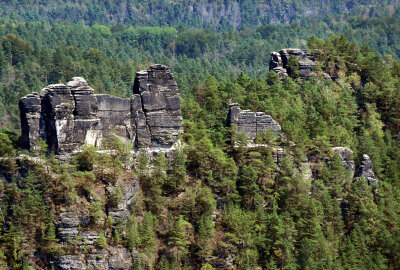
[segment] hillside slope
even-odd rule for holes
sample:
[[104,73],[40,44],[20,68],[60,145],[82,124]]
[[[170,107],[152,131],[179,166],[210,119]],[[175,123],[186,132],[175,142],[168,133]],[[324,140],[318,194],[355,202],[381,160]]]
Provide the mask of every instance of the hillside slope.
[[328,17],[344,15],[345,20],[350,16],[373,17],[385,15],[392,15],[398,6],[399,0],[376,1],[378,0],[358,1],[351,0],[329,1],[310,0],[302,1],[294,0],[286,1],[264,0],[214,1],[195,1],[191,0],[179,1],[162,0],[156,1],[143,0],[145,1],[127,0],[114,2],[99,0],[71,1],[8,1],[0,1],[2,6],[0,15],[31,21],[42,21],[55,22],[60,20],[72,23],[82,23],[91,25],[95,23],[110,24],[120,23],[130,25],[163,26],[175,26],[220,29],[238,29],[258,26],[262,24],[271,24],[289,23],[296,20],[301,20],[312,17],[323,19]]

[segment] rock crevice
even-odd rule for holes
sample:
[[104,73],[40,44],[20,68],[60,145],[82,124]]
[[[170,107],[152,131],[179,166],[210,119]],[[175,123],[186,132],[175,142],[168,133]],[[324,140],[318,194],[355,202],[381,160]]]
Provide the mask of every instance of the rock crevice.
[[238,132],[242,132],[247,135],[249,140],[254,140],[257,134],[264,134],[268,130],[275,134],[280,133],[281,127],[271,116],[262,112],[252,112],[248,110],[241,110],[239,104],[235,103],[229,105],[229,109],[227,119],[227,124],[229,125],[233,124],[237,126]]
[[94,94],[94,91],[82,77],[75,77],[66,84],[55,84],[47,86],[39,93],[33,93],[21,98],[19,104],[21,115],[21,125],[24,148],[34,151],[37,141],[41,138],[47,142],[49,150],[57,154],[75,151],[85,144],[100,147],[103,139],[112,133],[123,141],[132,143],[135,148],[144,148],[160,146],[171,146],[179,139],[179,135],[183,132],[183,121],[180,108],[181,104],[177,85],[173,75],[169,68],[163,65],[151,65],[148,70],[137,72],[135,79],[132,98],[120,98],[105,94]]
[[271,55],[269,69],[277,72],[280,78],[284,78],[288,76],[288,71],[289,67],[288,65],[290,56],[294,56],[298,59],[299,65],[299,77],[303,79],[307,79],[315,75],[315,71],[316,65],[314,56],[305,50],[291,48],[287,48],[277,52],[272,52]]

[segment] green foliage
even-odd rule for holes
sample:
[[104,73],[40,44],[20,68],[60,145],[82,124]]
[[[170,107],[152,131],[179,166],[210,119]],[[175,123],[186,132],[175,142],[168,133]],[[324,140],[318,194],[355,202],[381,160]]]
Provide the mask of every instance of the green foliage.
[[[16,132],[0,132],[1,179],[0,194],[2,200],[0,216],[0,268],[25,269],[41,258],[35,255],[35,262],[27,261],[40,251],[45,260],[60,254],[72,254],[91,250],[77,245],[81,239],[69,239],[61,248],[56,237],[57,216],[64,210],[89,213],[91,229],[100,231],[96,247],[125,245],[135,256],[135,269],[210,269],[234,256],[233,268],[241,269],[397,269],[400,258],[400,204],[399,90],[400,72],[398,40],[399,11],[387,17],[366,18],[386,12],[376,4],[373,10],[352,1],[345,3],[351,14],[362,14],[364,18],[330,15],[322,20],[307,18],[284,25],[269,24],[276,14],[262,16],[259,1],[210,2],[206,7],[217,11],[222,4],[240,7],[241,31],[231,31],[231,20],[203,20],[197,11],[190,17],[180,17],[185,6],[193,6],[202,11],[205,2],[167,3],[163,1],[135,3],[128,1],[118,9],[109,2],[105,13],[101,4],[94,14],[83,18],[80,11],[65,10],[65,20],[89,22],[90,26],[63,23],[18,22],[0,17],[0,126],[17,128],[19,122],[17,104],[20,97],[51,83],[64,82],[74,76],[83,74],[98,93],[109,93],[120,96],[130,96],[135,71],[154,62],[170,64],[180,89],[185,132],[181,135],[186,149],[176,151],[170,161],[161,151],[150,159],[145,151],[138,152],[134,167],[141,184],[132,202],[131,217],[115,221],[104,213],[117,207],[123,195],[121,186],[137,180],[131,173],[130,147],[113,136],[104,140],[105,153],[98,154],[94,147],[86,147],[72,159],[75,166],[60,165],[53,156],[48,156],[46,143],[40,140],[31,154],[37,158],[14,158],[19,148]],[[269,132],[257,135],[253,146],[249,149],[246,135],[226,125],[227,104],[238,101],[242,108],[269,114],[283,127],[279,137]],[[307,46],[317,59],[316,79],[298,80],[298,58],[289,58],[289,78],[281,81],[275,71],[268,72],[269,52],[286,47],[304,47],[308,38]],[[372,188],[364,178],[353,179],[353,172],[345,169],[340,156],[332,153],[331,146],[346,146],[353,150],[357,169],[364,152],[371,157],[379,184]],[[3,8],[0,13],[28,17],[14,8]],[[298,11],[307,4],[290,0],[286,5]],[[34,9],[29,18],[38,12],[37,18],[47,18],[47,9]],[[324,3],[325,11],[337,6],[333,14],[341,9],[339,2]],[[109,18],[125,23],[112,26]],[[31,1],[33,5],[47,5],[45,1]],[[177,27],[149,27],[140,25],[164,25]],[[77,2],[76,7],[84,7],[88,1]],[[170,14],[167,22],[160,10]],[[284,20],[285,6],[278,20]],[[204,26],[209,29],[193,29],[192,26]],[[272,2],[267,5],[281,7],[280,3]],[[105,16],[109,12],[124,16]],[[333,80],[323,79],[329,73]],[[360,48],[358,43],[370,44]],[[19,1],[23,9],[25,2]]]
[[214,270],[215,268],[211,266],[211,265],[207,263],[208,264],[204,264],[201,269],[202,270]]
[[107,245],[107,240],[105,236],[103,231],[100,231],[98,238],[96,241],[96,245],[101,249],[105,248]]
[[187,240],[189,240],[189,236],[192,225],[188,222],[183,219],[183,216],[179,216],[176,220],[174,225],[171,229],[169,233],[168,244],[170,246],[175,257],[179,259],[187,254],[189,250],[188,250],[190,242]]
[[292,55],[289,58],[287,65],[287,71],[289,76],[295,79],[299,77],[299,61],[297,57]]
[[103,224],[104,221],[106,216],[102,208],[103,208],[103,204],[99,201],[93,201],[89,206],[89,215],[92,223],[96,225],[100,225]]
[[[162,186],[166,183],[167,179],[167,161],[164,153],[160,151],[154,161],[154,165],[152,169],[151,176],[146,176],[142,178],[143,182],[142,183],[142,188],[147,198],[146,197],[145,201],[148,207],[153,213],[158,213],[162,210],[161,208],[163,199],[163,195]],[[145,163],[145,158],[143,161],[138,161]]]
[[98,153],[96,152],[96,148],[92,146],[88,146],[83,148],[81,152],[80,152],[75,156],[73,158],[73,162],[77,164],[79,170],[82,171],[92,171],[93,169],[93,165],[98,157]]
[[167,185],[165,185],[173,191],[178,191],[182,189],[183,185],[187,178],[186,163],[186,155],[184,151],[180,150],[176,150],[173,155],[173,158],[171,166],[171,170],[168,175]]
[[11,141],[6,133],[0,133],[0,156],[4,157],[13,155],[14,149]]
[[135,249],[139,246],[140,242],[140,237],[137,225],[132,217],[131,216],[128,220],[126,227],[126,235],[127,233],[126,239],[128,248],[131,250]]
[[111,195],[109,200],[110,204],[111,207],[115,207],[116,208],[123,198],[124,195],[122,189],[120,185],[117,185],[114,189]]
[[140,248],[148,255],[154,254],[153,253],[155,249],[156,237],[153,224],[155,217],[149,212],[147,212],[144,216],[142,223],[141,223],[139,228],[140,240]]

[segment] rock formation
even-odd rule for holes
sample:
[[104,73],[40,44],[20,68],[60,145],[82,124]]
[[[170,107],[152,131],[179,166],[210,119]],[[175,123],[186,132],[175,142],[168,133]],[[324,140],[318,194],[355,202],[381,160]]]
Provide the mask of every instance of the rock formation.
[[239,104],[235,103],[229,105],[229,110],[227,120],[228,125],[234,124],[237,126],[237,130],[244,133],[248,136],[249,140],[254,140],[257,133],[264,134],[268,130],[272,131],[275,134],[280,133],[281,127],[271,116],[266,114],[262,112],[252,112],[248,110],[241,110]]
[[280,78],[284,78],[288,76],[287,70],[288,68],[288,63],[290,56],[295,56],[299,61],[299,72],[300,70],[299,76],[303,79],[307,79],[315,75],[314,71],[316,66],[315,59],[311,54],[304,50],[299,49],[287,48],[282,50],[278,52],[271,52],[270,64],[269,69],[277,72]]
[[70,152],[78,149],[85,144],[97,146],[101,146],[102,140],[110,134],[116,135],[123,141],[132,143],[136,148],[157,147],[169,147],[177,141],[179,134],[183,132],[182,126],[183,122],[180,109],[180,98],[177,85],[173,75],[167,66],[160,65],[153,65],[146,71],[137,72],[133,88],[133,95],[131,99],[116,97],[104,94],[94,94],[94,91],[82,77],[74,77],[67,85],[61,84],[55,84],[47,86],[39,93],[33,93],[21,98],[19,105],[21,113],[21,124],[23,145],[27,149],[34,149],[39,137],[47,142],[49,150],[57,154]]
[[368,155],[366,154],[364,154],[362,160],[361,165],[356,175],[356,177],[363,177],[367,179],[369,185],[376,185],[378,184],[378,180],[377,180],[375,175],[372,169],[373,168],[373,164]]
[[332,149],[334,153],[338,154],[340,158],[342,161],[342,166],[349,171],[350,169],[354,176],[355,170],[355,164],[352,155],[353,155],[353,151],[346,147],[333,147]]

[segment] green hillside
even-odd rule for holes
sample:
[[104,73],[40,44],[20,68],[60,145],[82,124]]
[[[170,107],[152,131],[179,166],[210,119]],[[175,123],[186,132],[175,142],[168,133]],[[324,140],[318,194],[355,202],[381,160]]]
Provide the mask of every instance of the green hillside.
[[[372,269],[400,269],[400,11],[397,1],[262,1],[254,0],[222,1],[168,1],[84,1],[4,1],[0,1],[0,269],[87,269],[200,270],[329,269],[335,270]],[[86,146],[70,155],[58,156],[48,151],[46,142],[40,139],[30,152],[23,148],[21,139],[19,99],[33,92],[38,92],[49,84],[65,83],[75,76],[84,77],[95,92],[131,98],[136,72],[145,70],[154,63],[169,65],[179,88],[183,126],[179,147],[173,150],[160,147],[139,150],[115,136],[108,136],[100,147]],[[246,112],[261,112],[271,116],[281,127],[280,133],[257,133],[253,142],[234,125],[228,125],[227,116],[231,103],[237,103]],[[271,53],[284,48],[301,48],[309,52],[315,66],[312,77],[305,79],[300,78],[300,60],[292,56],[287,59],[288,77],[282,78],[269,69]],[[37,115],[38,123],[43,124],[43,115]]]

